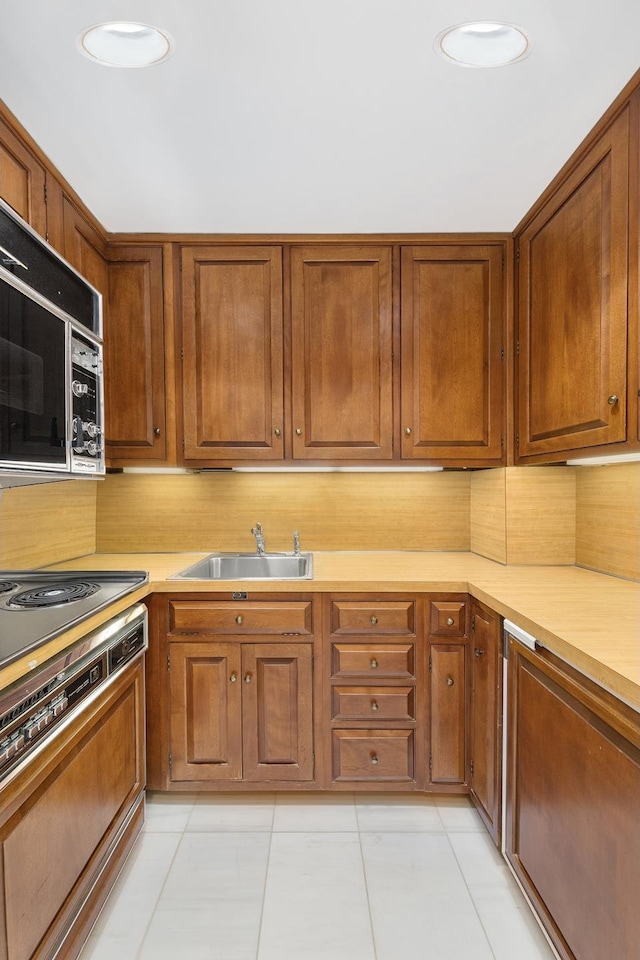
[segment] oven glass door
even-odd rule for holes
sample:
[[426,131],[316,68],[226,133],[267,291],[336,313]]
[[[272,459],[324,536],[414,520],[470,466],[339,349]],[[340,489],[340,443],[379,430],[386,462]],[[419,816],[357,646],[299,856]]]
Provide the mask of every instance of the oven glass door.
[[63,320],[0,277],[0,467],[26,467],[65,470],[68,465],[66,399],[68,395],[66,349],[67,325]]

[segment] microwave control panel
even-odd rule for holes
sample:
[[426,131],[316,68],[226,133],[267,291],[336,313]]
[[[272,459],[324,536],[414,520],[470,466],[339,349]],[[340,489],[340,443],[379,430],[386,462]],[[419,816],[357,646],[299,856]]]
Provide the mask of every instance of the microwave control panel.
[[102,347],[72,331],[71,347],[72,363],[71,398],[72,428],[72,466],[74,470],[90,474],[101,473],[104,469],[104,446],[102,414]]

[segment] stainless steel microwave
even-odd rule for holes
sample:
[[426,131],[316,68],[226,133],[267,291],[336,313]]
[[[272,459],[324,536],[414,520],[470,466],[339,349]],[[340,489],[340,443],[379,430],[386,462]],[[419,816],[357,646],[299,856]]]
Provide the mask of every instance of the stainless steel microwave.
[[0,485],[8,485],[23,478],[58,479],[104,475],[101,295],[46,244],[5,204],[0,202]]

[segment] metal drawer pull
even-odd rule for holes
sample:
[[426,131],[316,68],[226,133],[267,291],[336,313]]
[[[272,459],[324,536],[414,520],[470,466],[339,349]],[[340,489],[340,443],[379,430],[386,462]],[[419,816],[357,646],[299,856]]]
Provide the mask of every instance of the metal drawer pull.
[[371,710],[375,712],[379,710],[379,705],[374,699],[371,703]]
[[299,428],[296,428],[295,432],[297,436],[302,436],[302,429],[298,427]]
[[238,615],[237,617],[236,615],[235,622],[239,625],[243,623],[243,617],[242,615]]
[[405,433],[407,436],[411,436],[412,432],[412,431],[411,427],[406,427],[405,429]]
[[454,681],[452,677],[450,675],[446,680],[446,684],[449,686],[453,686],[454,685]]
[[619,400],[618,396],[614,394],[614,395],[609,396],[607,401],[609,405],[613,406],[617,404]]
[[376,765],[379,763],[378,758],[376,754],[372,754],[370,760],[371,764]]
[[246,674],[244,678],[244,682],[246,683],[250,683],[252,679],[252,675],[250,674]]
[[478,658],[484,654],[484,650],[480,648],[475,648],[474,651],[474,655]]
[[237,677],[236,673],[232,673],[229,678],[231,683],[233,683],[237,682]]
[[378,618],[374,615],[372,615],[370,619],[370,621],[372,625],[376,625],[378,622]]
[[274,433],[276,437],[280,437],[281,433],[281,431],[277,426],[274,430]]
[[370,660],[370,665],[372,669],[376,669],[378,666],[378,661],[374,658]]
[[455,622],[453,617],[448,617],[446,622],[449,627],[453,626]]

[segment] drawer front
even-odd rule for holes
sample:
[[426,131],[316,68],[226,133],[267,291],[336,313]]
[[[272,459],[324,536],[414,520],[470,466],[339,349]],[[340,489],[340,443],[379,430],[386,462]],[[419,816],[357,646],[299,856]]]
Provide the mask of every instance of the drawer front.
[[355,634],[376,635],[415,635],[415,604],[411,601],[368,601],[364,602],[348,601],[332,601],[331,606],[331,631],[333,635],[351,635]]
[[374,680],[378,677],[415,678],[415,648],[413,644],[393,644],[389,643],[365,644],[355,644],[337,643],[332,645],[332,675],[337,678],[357,676],[371,676]]
[[466,616],[467,604],[463,602],[451,601],[432,601],[430,605],[429,622],[429,635],[436,636],[465,637],[466,633]]
[[333,720],[366,720],[370,722],[385,720],[415,720],[415,691],[413,686],[382,687],[334,686],[332,692],[332,708]]
[[412,781],[414,777],[414,730],[398,729],[400,730],[333,730],[333,781]]
[[250,601],[246,602],[204,601],[171,601],[170,606],[170,633],[189,635],[205,632],[220,634],[267,634],[271,635],[296,634],[308,636],[312,634],[312,603],[308,601]]

